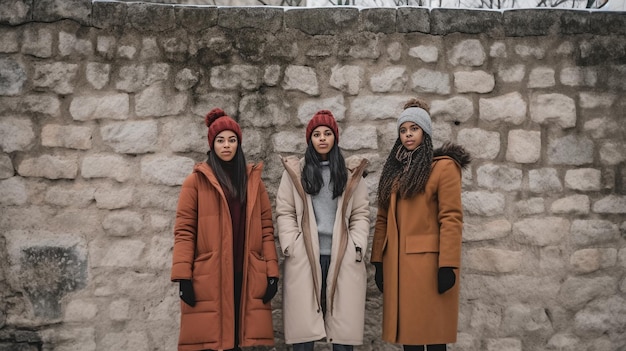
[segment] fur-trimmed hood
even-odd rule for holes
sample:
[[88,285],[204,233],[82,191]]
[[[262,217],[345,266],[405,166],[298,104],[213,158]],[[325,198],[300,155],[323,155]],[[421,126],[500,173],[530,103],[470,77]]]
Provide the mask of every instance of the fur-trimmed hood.
[[439,148],[434,150],[433,155],[433,160],[443,157],[450,157],[463,169],[467,167],[471,161],[471,156],[462,146],[448,142]]

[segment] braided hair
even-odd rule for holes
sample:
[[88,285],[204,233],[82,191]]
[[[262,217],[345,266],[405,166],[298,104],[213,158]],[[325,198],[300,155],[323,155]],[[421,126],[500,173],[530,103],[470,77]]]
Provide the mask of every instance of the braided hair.
[[[409,151],[403,146],[399,137],[396,141],[384,165],[380,178],[378,189],[378,206],[384,209],[388,209],[392,192],[398,192],[399,198],[404,199],[410,198],[425,190],[426,183],[430,175],[432,165],[433,153],[433,146],[431,137],[427,133],[423,133],[423,140],[421,145],[413,151]],[[414,107],[419,107],[429,112],[429,107],[427,103],[419,99],[412,99],[406,102],[403,109]]]

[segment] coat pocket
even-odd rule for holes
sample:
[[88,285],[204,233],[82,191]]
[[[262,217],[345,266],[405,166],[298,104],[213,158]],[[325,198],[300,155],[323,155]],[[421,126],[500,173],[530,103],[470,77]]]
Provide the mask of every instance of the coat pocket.
[[267,266],[266,262],[262,256],[258,252],[250,252],[249,259],[250,268],[248,271],[248,275],[247,280],[249,296],[255,299],[262,299],[265,294],[267,287]]
[[405,253],[411,254],[412,253],[435,253],[439,252],[439,236],[431,234],[421,235],[411,235],[406,237],[406,242]]
[[194,260],[193,275],[193,284],[196,301],[212,301],[217,298],[218,280],[218,268],[216,257],[213,252],[209,252],[200,255]]

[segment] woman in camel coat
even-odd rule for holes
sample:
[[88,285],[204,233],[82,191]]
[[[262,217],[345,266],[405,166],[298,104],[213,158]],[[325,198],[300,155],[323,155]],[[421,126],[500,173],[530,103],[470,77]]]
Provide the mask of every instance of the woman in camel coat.
[[246,165],[241,147],[241,131],[237,123],[229,117],[220,109],[214,109],[206,116],[206,122],[209,127],[208,137],[211,148],[208,161],[196,165],[182,185],[176,214],[174,247],[171,280],[180,283],[181,313],[178,351],[207,350],[240,350],[239,346],[273,345],[274,341],[271,307],[269,302],[276,292],[279,273],[276,248],[274,241],[271,206],[266,189],[261,179],[262,165]]
[[393,343],[403,344],[405,351],[424,350],[425,344],[428,351],[446,350],[446,344],[456,342],[459,301],[459,275],[461,264],[461,239],[463,223],[463,211],[461,201],[461,169],[469,163],[469,155],[461,147],[447,144],[441,149],[432,151],[431,122],[426,103],[416,99],[408,102],[398,121],[399,137],[384,166],[379,186],[379,205],[372,248],[371,261],[376,268],[375,280],[378,287],[383,293],[383,340]]

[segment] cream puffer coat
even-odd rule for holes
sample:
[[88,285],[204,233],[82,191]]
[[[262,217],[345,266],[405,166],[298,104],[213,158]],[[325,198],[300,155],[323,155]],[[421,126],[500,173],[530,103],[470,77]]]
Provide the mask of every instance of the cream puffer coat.
[[318,232],[310,195],[305,193],[300,181],[303,161],[293,157],[281,158],[285,168],[276,197],[276,211],[278,235],[282,252],[285,257],[284,263],[283,288],[283,309],[285,341],[289,344],[320,340],[326,337],[328,342],[339,344],[354,345],[363,344],[365,301],[367,277],[363,256],[367,249],[368,239],[370,229],[368,188],[362,179],[368,161],[359,157],[352,157],[345,160],[349,175],[344,194],[339,197],[333,232],[331,258],[327,282],[327,309],[325,319],[321,310],[321,274]]

